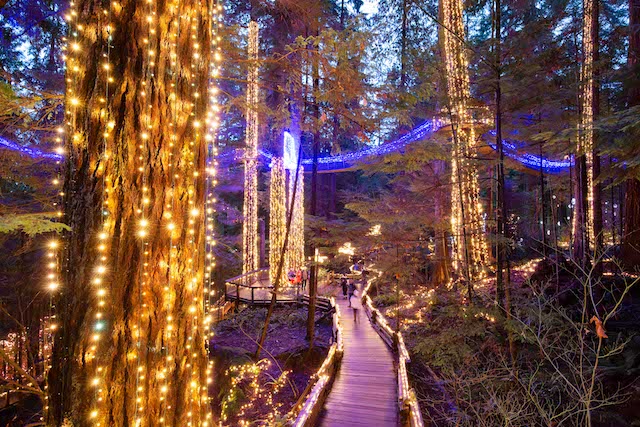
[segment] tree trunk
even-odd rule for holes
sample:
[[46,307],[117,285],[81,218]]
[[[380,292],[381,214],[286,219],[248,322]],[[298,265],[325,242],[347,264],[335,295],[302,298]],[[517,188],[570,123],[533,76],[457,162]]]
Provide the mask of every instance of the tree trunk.
[[[55,341],[50,372],[48,425],[59,426],[69,422],[76,426],[152,426],[164,419],[164,426],[201,425],[208,417],[206,370],[208,365],[204,331],[204,215],[199,211],[204,204],[206,146],[203,122],[206,117],[210,35],[210,2],[187,1],[154,4],[131,0],[114,3],[110,13],[110,25],[115,29],[110,44],[110,75],[105,71],[106,25],[102,1],[80,0],[75,10],[78,14],[77,40],[81,50],[69,52],[67,82],[68,160],[64,187],[66,220],[72,229],[67,239],[65,289],[58,304],[62,330]],[[106,292],[105,298],[93,294],[96,288]],[[108,76],[113,79],[105,96]]]
[[[593,128],[593,138],[594,144],[592,154],[593,197],[593,241],[595,246],[594,261],[596,261],[596,271],[601,272],[602,266],[599,259],[604,248],[602,201],[602,184],[597,181],[600,174],[601,164],[601,160],[596,149],[597,137],[595,126]],[[593,61],[592,98],[592,102],[591,106],[593,121],[596,121],[600,112],[600,93],[599,70],[598,62],[599,58],[599,0],[594,0],[592,10],[592,25],[590,37],[593,48]]]
[[[640,181],[636,178],[632,178],[626,181],[626,191],[624,203],[624,219],[621,257],[623,262],[626,267],[631,267],[640,265]],[[629,0],[629,24],[630,32],[629,41],[628,64],[631,74],[630,84],[627,92],[629,96],[628,107],[640,105],[640,86],[638,83],[640,80],[640,0]]]
[[[449,224],[448,220],[448,215],[446,190],[444,185],[437,185],[434,200],[435,217],[443,220],[435,227],[435,259],[430,282],[438,286],[448,284],[450,277],[450,272],[451,264],[448,253],[448,247],[446,233]],[[440,176],[444,175],[446,168],[446,162],[436,159],[433,163],[433,174]]]
[[[504,280],[505,266],[507,276],[510,275],[507,246],[509,236],[507,228],[507,208],[505,194],[504,151],[502,136],[502,96],[501,75],[502,71],[501,58],[501,0],[495,0],[494,8],[495,18],[494,29],[495,33],[494,46],[495,63],[494,64],[496,76],[495,84],[496,116],[495,114],[496,137],[499,159],[498,167],[497,200],[498,213],[497,218],[497,232],[498,236],[497,253],[497,278],[496,283],[498,304],[505,314],[507,321],[511,321],[510,279]],[[516,349],[513,334],[507,329],[510,357],[513,365],[516,361]]]
[[[315,121],[317,128],[314,133],[313,142],[313,158],[311,184],[311,202],[310,213],[313,217],[317,215],[317,206],[318,166],[318,160],[320,144],[320,105],[317,97],[320,83],[318,57],[313,59],[313,97],[314,101],[313,106]],[[315,335],[315,315],[316,307],[318,267],[316,263],[315,250],[315,243],[310,244],[312,260],[310,272],[309,289],[309,302],[307,324],[306,338],[309,342],[309,348],[312,348]],[[320,53],[316,51],[316,56]]]
[[401,67],[400,80],[401,92],[406,91],[407,79],[407,53],[408,39],[407,41],[408,33],[408,7],[407,0],[402,0],[402,10],[401,33],[401,54],[400,63]]
[[575,200],[573,224],[573,234],[574,238],[573,245],[573,257],[582,266],[586,265],[588,252],[587,215],[588,204],[587,195],[588,191],[587,182],[587,164],[585,154],[576,155],[575,166],[575,179],[573,188]]

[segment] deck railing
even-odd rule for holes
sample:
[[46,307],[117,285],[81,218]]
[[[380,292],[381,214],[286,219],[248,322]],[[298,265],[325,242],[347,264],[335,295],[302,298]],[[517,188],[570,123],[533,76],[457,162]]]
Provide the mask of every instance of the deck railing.
[[424,427],[424,423],[422,417],[419,405],[414,390],[410,387],[407,370],[407,366],[411,361],[409,354],[407,350],[401,333],[393,331],[383,314],[373,306],[372,301],[368,294],[369,289],[372,283],[375,278],[369,279],[362,295],[364,309],[370,319],[373,326],[381,337],[393,351],[397,358],[398,370],[397,374],[398,388],[398,399],[399,409],[401,416],[401,425],[404,427]]
[[226,318],[227,313],[233,308],[234,302],[226,300],[225,296],[221,296],[219,300],[212,304],[209,309],[207,313],[212,323],[216,323]]
[[[227,280],[225,283],[225,296],[227,300],[240,302],[253,305],[258,304],[269,304],[272,298],[273,288],[269,279],[269,268],[264,268],[246,273]],[[277,298],[277,302],[297,302],[300,298],[300,286],[289,286],[289,284],[282,284],[279,288]]]
[[[321,311],[332,312],[332,342],[327,355],[321,366],[316,373],[311,376],[307,386],[289,413],[291,420],[290,425],[297,427],[309,427],[313,426],[319,415],[339,367],[343,352],[343,335],[340,320],[340,310],[334,298],[330,298],[318,296],[316,300],[316,308]],[[269,282],[268,269],[261,269],[229,279],[225,282],[225,300],[255,305],[260,304],[267,304],[271,302],[273,287]],[[301,294],[299,286],[284,286],[277,294],[276,303],[293,303],[309,305],[309,296]]]
[[327,356],[318,371],[311,377],[305,390],[301,395],[298,401],[289,414],[296,415],[291,424],[294,427],[309,427],[314,426],[318,418],[335,377],[342,359],[343,351],[343,338],[342,327],[340,321],[340,310],[334,298],[330,298],[330,303],[333,310],[333,342],[329,349]]

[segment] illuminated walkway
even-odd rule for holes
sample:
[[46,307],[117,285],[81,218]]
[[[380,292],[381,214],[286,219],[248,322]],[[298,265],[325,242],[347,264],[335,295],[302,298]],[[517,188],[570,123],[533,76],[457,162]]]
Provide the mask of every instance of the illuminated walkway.
[[324,427],[344,427],[348,426],[361,427],[398,427],[397,382],[393,356],[390,350],[370,324],[364,310],[360,310],[358,324],[354,324],[352,311],[346,300],[338,298],[342,317],[344,352],[342,363],[317,425]]

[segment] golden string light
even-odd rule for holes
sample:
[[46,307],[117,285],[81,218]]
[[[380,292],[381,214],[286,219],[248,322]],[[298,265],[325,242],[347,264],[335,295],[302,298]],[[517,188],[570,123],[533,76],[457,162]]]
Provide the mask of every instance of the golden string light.
[[[583,0],[583,31],[582,35],[583,49],[583,61],[581,69],[581,112],[577,148],[578,152],[584,155],[586,159],[587,195],[587,205],[583,207],[587,223],[583,225],[586,230],[586,240],[583,244],[595,243],[594,222],[594,173],[593,169],[594,143],[593,121],[594,117],[592,108],[594,93],[594,48],[591,36],[594,24],[593,20],[594,0]],[[577,218],[574,214],[574,226]]]
[[343,331],[340,308],[332,296],[330,303],[334,310],[332,318],[332,328],[334,336],[334,341],[330,347],[327,355],[320,368],[310,377],[310,382],[315,382],[305,401],[300,404],[293,407],[289,412],[290,416],[296,416],[292,423],[293,427],[301,427],[307,424],[311,415],[314,411],[319,403],[320,396],[325,392],[330,382],[331,377],[335,374],[336,369],[335,367],[342,357],[344,350]]
[[[271,172],[270,195],[269,249],[270,280],[275,286],[276,280],[277,268],[279,264],[285,237],[286,229],[286,173],[283,159],[279,157],[274,157]],[[280,280],[280,285],[286,284],[286,273],[288,270],[287,265],[284,266]]]
[[[282,417],[282,402],[274,402],[274,398],[279,394],[288,383],[291,371],[283,371],[274,381],[269,372],[272,366],[272,361],[262,358],[259,362],[232,366],[226,370],[225,376],[231,377],[230,392],[222,403],[222,411],[221,422],[229,422],[229,415],[233,414],[238,426],[247,427],[253,425],[256,411],[262,412],[265,405],[268,412],[265,422],[269,426]],[[234,401],[239,398],[239,394],[234,390],[241,390],[242,399],[247,401],[237,408]]]
[[207,145],[207,178],[205,184],[206,197],[205,210],[205,270],[204,311],[206,315],[204,325],[203,336],[206,341],[207,358],[208,360],[206,372],[205,386],[203,386],[203,405],[207,414],[203,425],[207,425],[211,417],[210,406],[210,399],[208,395],[208,387],[213,381],[213,362],[211,358],[209,340],[214,336],[212,331],[211,300],[214,296],[212,275],[215,264],[214,248],[216,244],[214,231],[216,199],[214,195],[214,189],[217,184],[217,167],[216,158],[218,151],[216,142],[219,125],[219,115],[220,107],[218,99],[219,90],[216,84],[220,72],[221,49],[220,44],[221,40],[220,31],[222,24],[222,4],[218,3],[213,5],[211,12],[209,80],[208,92],[209,96],[209,107],[207,113],[207,126],[208,132],[206,137]]
[[452,162],[452,207],[451,224],[454,241],[453,250],[453,266],[458,271],[463,271],[470,279],[485,276],[484,268],[488,260],[488,248],[483,230],[483,208],[479,198],[479,187],[476,167],[470,160],[475,153],[476,148],[476,137],[472,119],[469,109],[470,87],[468,70],[469,66],[464,44],[465,35],[463,17],[463,6],[461,0],[442,0],[443,20],[442,39],[446,73],[447,91],[449,99],[452,127],[454,134]]
[[[186,19],[189,38],[191,45],[190,64],[186,72],[191,85],[191,113],[188,122],[192,128],[193,139],[188,146],[188,153],[185,159],[191,171],[187,176],[189,177],[188,204],[189,210],[188,231],[191,253],[204,261],[206,257],[204,250],[200,256],[200,243],[196,231],[196,224],[206,224],[206,214],[202,214],[199,202],[198,188],[202,186],[206,201],[206,170],[203,178],[196,162],[200,155],[206,154],[207,148],[206,134],[210,131],[204,125],[208,113],[199,108],[201,94],[196,83],[203,75],[209,78],[209,62],[205,60],[201,39],[206,35],[199,33],[204,18],[195,10],[191,9]],[[200,369],[201,366],[209,366],[205,347],[206,327],[206,319],[204,311],[204,272],[198,271],[196,261],[192,257],[186,274],[191,277],[186,290],[187,299],[190,300],[187,312],[189,319],[188,335],[182,359],[186,361],[186,369],[189,374],[188,390],[186,394],[188,399],[187,426],[193,426],[195,422],[207,426],[209,417],[206,372]],[[202,165],[206,168],[206,157]]]
[[155,77],[156,53],[158,46],[157,31],[158,21],[154,1],[147,0],[146,36],[142,41],[144,50],[142,88],[140,94],[144,108],[141,115],[141,131],[138,137],[138,150],[137,154],[139,178],[142,185],[137,195],[138,203],[138,230],[140,258],[138,268],[137,293],[137,302],[135,322],[132,326],[134,333],[136,350],[135,357],[135,376],[134,411],[133,415],[136,427],[144,425],[144,415],[147,402],[145,398],[145,388],[147,373],[146,353],[149,349],[142,345],[142,341],[144,332],[143,321],[147,311],[146,297],[152,290],[153,285],[150,281],[149,262],[150,258],[150,242],[152,238],[151,224],[153,201],[149,185],[151,161],[149,157],[151,151],[154,109],[153,96]]
[[[95,291],[95,311],[93,323],[93,346],[95,363],[93,365],[94,373],[90,381],[95,391],[94,396],[94,406],[92,410],[93,416],[98,413],[100,404],[103,400],[104,369],[99,365],[97,355],[100,338],[105,333],[106,325],[105,310],[107,294],[108,264],[107,258],[110,232],[109,214],[110,210],[110,194],[109,190],[111,183],[106,172],[106,165],[109,160],[107,148],[114,124],[108,109],[110,93],[110,86],[113,82],[111,60],[111,41],[113,37],[113,26],[111,22],[111,6],[103,10],[102,16],[106,17],[106,22],[98,22],[105,43],[103,48],[102,63],[99,68],[104,85],[104,97],[100,99],[100,118],[103,125],[102,143],[100,154],[98,171],[102,193],[100,212],[100,228],[97,241],[98,260],[94,268],[94,274],[92,286]],[[98,417],[95,417],[95,425],[102,425]]]
[[[53,341],[57,328],[56,317],[54,313],[54,296],[60,292],[60,254],[61,246],[58,240],[51,240],[48,244],[46,264],[46,282],[45,287],[49,295],[49,313],[40,323],[39,340],[41,356],[43,363],[44,377],[45,381],[44,388],[46,391],[48,387],[48,373],[51,367],[51,351],[53,347]],[[45,396],[45,404],[43,410],[43,419],[45,419],[49,408],[48,403],[48,396]]]
[[180,26],[180,0],[174,0],[169,5],[169,14],[170,18],[167,26],[170,42],[169,62],[167,66],[167,77],[169,81],[170,127],[170,142],[163,147],[169,172],[170,188],[164,194],[165,203],[163,217],[163,228],[168,235],[169,245],[166,256],[166,282],[163,288],[163,307],[165,321],[162,330],[162,362],[158,366],[156,373],[160,390],[159,402],[160,406],[160,416],[157,422],[164,424],[172,407],[171,403],[167,398],[171,389],[171,383],[170,379],[173,373],[174,361],[176,357],[175,321],[175,304],[176,294],[173,285],[180,283],[175,276],[178,268],[175,262],[178,255],[178,249],[176,243],[181,231],[179,230],[174,217],[174,210],[176,203],[176,182],[178,177],[176,164],[179,160],[175,150],[178,145],[177,131],[180,125],[180,113],[178,107],[178,97],[177,90],[179,83],[178,49]]
[[257,63],[259,46],[259,28],[257,22],[251,21],[249,25],[248,46],[248,58],[250,62],[248,72],[246,126],[246,141],[244,161],[245,171],[244,179],[243,232],[243,275],[259,268],[258,241],[258,190],[257,155],[259,124],[257,110],[259,99],[259,88],[258,84],[259,72]]
[[[103,130],[100,157],[97,164],[98,183],[102,190],[102,199],[100,213],[101,229],[98,234],[96,248],[97,252],[92,277],[89,284],[94,290],[95,300],[89,350],[85,358],[94,371],[93,376],[90,376],[90,384],[96,389],[94,401],[90,414],[96,425],[101,425],[98,419],[98,406],[102,399],[102,369],[95,361],[92,365],[91,360],[96,361],[99,343],[106,327],[104,312],[107,289],[105,282],[108,272],[107,262],[108,214],[109,195],[105,173],[105,164],[108,160],[106,145],[113,125],[110,118],[107,106],[110,92],[109,85],[114,81],[111,75],[110,52],[113,29],[111,21],[111,10],[108,6],[97,21],[101,41],[106,43],[98,66],[100,83],[104,85],[104,96],[99,98],[98,117]],[[83,136],[77,129],[77,112],[82,103],[76,92],[79,79],[84,71],[82,56],[84,48],[80,43],[82,32],[86,30],[87,25],[79,23],[79,16],[76,3],[72,1],[66,19],[69,24],[69,35],[65,49],[65,58],[67,67],[66,80],[67,85],[65,108],[67,135],[71,135],[69,142],[72,146],[83,143]],[[56,151],[61,154],[66,151],[60,146]],[[63,139],[59,137],[55,140],[61,144]],[[51,329],[55,329],[55,325],[51,324]],[[59,129],[60,134],[65,133]]]
[[[91,425],[102,426],[108,425],[107,398],[115,388],[136,386],[127,397],[127,422],[136,426],[151,425],[177,419],[177,407],[187,408],[180,416],[179,425],[210,425],[207,385],[212,371],[205,348],[210,323],[204,315],[208,299],[204,297],[205,282],[210,289],[210,274],[215,264],[213,257],[213,216],[215,200],[212,189],[215,184],[215,135],[219,122],[215,85],[209,84],[209,106],[202,95],[208,76],[211,83],[219,72],[221,4],[205,10],[172,0],[159,18],[154,0],[145,0],[139,11],[145,15],[141,21],[144,35],[137,41],[142,53],[142,67],[133,71],[135,100],[141,111],[126,117],[137,117],[138,135],[117,154],[110,146],[121,143],[113,138],[115,123],[110,110],[115,101],[114,68],[110,61],[114,28],[111,15],[124,11],[119,3],[114,2],[82,25],[74,2],[66,16],[70,29],[65,58],[67,63],[66,122],[69,146],[97,148],[94,163],[97,189],[102,191],[95,260],[89,285],[94,293],[90,340],[85,357],[90,374],[88,381],[95,391],[88,415]],[[135,286],[133,290],[131,316],[122,318],[114,305],[112,322],[118,333],[107,333],[108,280],[118,272],[114,261],[106,258],[133,226],[137,240],[134,274],[129,278]],[[104,96],[92,96],[87,100],[79,98],[79,79],[85,77],[86,59],[98,52],[96,87],[104,90]],[[125,384],[105,381],[121,374],[106,364],[101,366],[99,362],[115,352],[102,342],[106,336],[122,344],[122,332],[126,332],[124,358],[113,360],[113,366],[124,369],[130,381]],[[86,123],[77,123],[76,113],[89,112],[92,130],[98,125],[103,135],[96,140],[83,141]],[[166,399],[174,377],[186,380],[186,388],[172,391],[174,399]],[[165,41],[169,41],[169,62],[157,65]],[[116,164],[122,166],[131,159],[136,172],[132,174],[124,167],[116,171]],[[158,132],[157,119],[164,119],[169,132]],[[121,210],[134,205],[134,216],[130,217]],[[117,216],[123,219],[117,236],[115,224]],[[170,108],[161,108],[163,99],[167,100]],[[48,286],[54,287],[54,281],[50,276]],[[57,142],[63,142],[62,129]],[[162,168],[166,176],[156,174]],[[80,46],[83,39],[89,45]],[[120,172],[119,180],[112,179]]]
[[[298,172],[297,185],[293,207],[293,212],[290,236],[289,241],[289,246],[287,250],[287,264],[288,268],[297,271],[303,268],[305,262],[304,249],[305,242],[304,237],[304,169],[301,165]],[[295,176],[295,169],[290,171],[289,180],[289,195],[293,195]],[[292,207],[291,201],[287,201],[287,207],[290,208]]]

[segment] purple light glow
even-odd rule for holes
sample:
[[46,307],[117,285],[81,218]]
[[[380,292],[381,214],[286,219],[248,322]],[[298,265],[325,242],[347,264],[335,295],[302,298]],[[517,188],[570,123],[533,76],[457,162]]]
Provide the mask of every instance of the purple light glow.
[[64,159],[64,156],[56,153],[44,152],[36,148],[26,147],[22,146],[15,142],[8,140],[4,138],[0,137],[0,146],[4,147],[13,151],[16,151],[22,154],[27,155],[32,158],[37,159],[44,159],[60,161]]
[[[412,143],[423,139],[443,128],[447,123],[436,120],[428,121],[417,127],[411,132],[391,142],[373,147],[369,147],[355,152],[318,158],[318,170],[324,172],[341,171],[352,168],[357,162],[365,160],[370,157],[382,156],[392,152],[397,151]],[[555,174],[567,172],[573,165],[573,156],[565,160],[555,160],[526,153],[518,153],[518,146],[524,146],[523,142],[504,140],[505,156],[519,163],[528,168],[538,171],[542,170],[548,173]],[[258,154],[266,164],[270,164],[274,155],[264,150],[258,150]],[[220,159],[231,157],[235,159],[240,158],[242,150],[234,150],[219,156]],[[310,166],[314,160],[310,158],[304,158],[301,163],[305,166]],[[495,143],[489,142],[488,144],[493,150],[497,150]],[[495,135],[495,131],[490,131],[489,135]],[[307,167],[306,172],[312,169]]]

